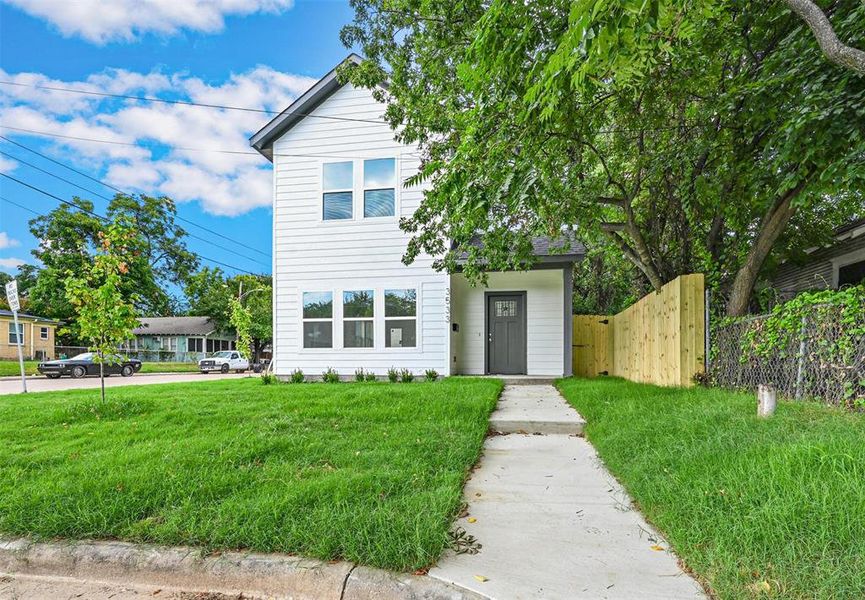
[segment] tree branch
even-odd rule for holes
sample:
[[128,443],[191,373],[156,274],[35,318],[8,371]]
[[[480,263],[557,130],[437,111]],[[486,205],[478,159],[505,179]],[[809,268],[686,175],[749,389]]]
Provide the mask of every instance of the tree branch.
[[788,7],[806,22],[813,33],[822,51],[831,62],[854,71],[860,75],[865,77],[865,51],[846,45],[840,41],[830,21],[823,11],[812,0],[784,0]]

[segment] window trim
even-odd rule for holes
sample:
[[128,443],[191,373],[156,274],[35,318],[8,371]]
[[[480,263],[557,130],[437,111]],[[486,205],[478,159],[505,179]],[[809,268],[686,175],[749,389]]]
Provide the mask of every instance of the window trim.
[[[369,219],[377,221],[386,220],[392,220],[398,217],[399,213],[398,195],[399,169],[398,157],[382,156],[384,157],[377,157],[365,158],[360,161],[362,170],[361,174],[360,205],[360,214],[364,220]],[[394,184],[393,188],[386,187],[382,188],[367,188],[365,183],[366,165],[366,161],[381,160],[387,159],[393,159],[393,168]],[[373,191],[388,190],[393,189],[394,195],[393,199],[394,209],[394,214],[386,216],[366,216],[365,211],[365,197],[367,191]]]
[[[15,322],[11,320],[8,321],[7,340],[7,345],[14,346],[19,346],[17,345],[25,346],[26,344],[24,322],[18,322],[18,332],[15,331]],[[12,341],[13,335],[14,335],[16,341]]]
[[[384,305],[383,314],[384,329],[383,346],[385,350],[409,351],[416,350],[420,350],[421,346],[420,331],[420,324],[419,315],[421,303],[420,285],[415,285],[411,286],[401,287],[394,286],[383,288],[382,293],[383,302],[386,302],[385,296],[387,290],[415,290],[415,316],[396,316],[388,317],[386,311],[386,304]],[[387,346],[387,324],[389,320],[415,320],[415,346]]]
[[832,289],[838,290],[839,286],[839,270],[843,267],[865,260],[865,247],[833,258],[831,259],[832,267]]
[[[340,323],[341,321],[342,349],[349,350],[371,351],[376,349],[376,345],[378,337],[376,330],[376,300],[379,294],[376,288],[366,289],[343,289],[340,293],[342,309]],[[373,313],[371,317],[349,317],[345,316],[345,294],[353,292],[371,292],[373,296]],[[344,324],[347,322],[367,322],[372,323],[373,342],[371,346],[347,346],[345,342],[345,333]]]
[[[299,347],[301,351],[306,352],[311,351],[318,352],[339,349],[337,342],[337,327],[333,326],[337,318],[337,303],[333,300],[341,292],[331,289],[299,289],[299,314],[300,318],[299,337]],[[308,293],[330,293],[332,306],[330,318],[324,318],[316,317],[306,318],[304,315],[304,303],[303,296]],[[331,347],[305,347],[305,339],[304,324],[308,322],[331,322]]]
[[[44,341],[48,341],[50,338],[50,328],[46,326],[40,326],[40,334],[39,339]],[[43,334],[44,331],[44,336]]]
[[[401,157],[392,150],[377,152],[370,152],[362,158],[332,158],[320,159],[318,163],[318,223],[323,226],[337,226],[349,223],[379,223],[398,222],[401,212]],[[364,217],[364,164],[366,160],[378,160],[381,159],[394,159],[394,216],[370,217]],[[352,162],[353,186],[351,190],[345,189],[324,190],[324,164]],[[338,192],[352,191],[352,217],[344,219],[324,219],[324,193]],[[369,188],[372,189],[391,189],[389,188]]]
[[[357,220],[356,200],[357,175],[356,160],[348,157],[344,159],[328,159],[320,161],[319,168],[319,205],[320,203],[319,218],[320,222],[325,223],[332,223],[349,222]],[[326,189],[324,185],[324,170],[326,165],[331,164],[339,164],[342,163],[348,163],[352,165],[352,188]],[[351,193],[351,217],[343,219],[325,219],[325,215],[324,195],[330,193],[343,193],[346,192]]]
[[[186,341],[186,353],[204,353],[205,345],[204,337],[198,336],[187,336]],[[196,341],[200,343],[201,349],[197,350],[190,349],[190,341]]]

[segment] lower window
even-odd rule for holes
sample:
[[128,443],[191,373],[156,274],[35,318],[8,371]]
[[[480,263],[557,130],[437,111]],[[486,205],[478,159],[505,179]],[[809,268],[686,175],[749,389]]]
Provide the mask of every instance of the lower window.
[[367,347],[373,347],[374,343],[374,322],[371,320],[346,320],[343,325],[344,345],[346,348]]
[[416,320],[412,319],[387,319],[385,334],[387,347],[414,347],[417,345],[416,334]]
[[303,323],[303,346],[306,348],[331,348],[333,336],[331,321],[312,321]]

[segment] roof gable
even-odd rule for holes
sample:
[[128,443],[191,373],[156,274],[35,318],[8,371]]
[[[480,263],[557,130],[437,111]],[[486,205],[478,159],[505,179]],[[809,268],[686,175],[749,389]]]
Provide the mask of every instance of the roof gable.
[[359,65],[363,60],[359,55],[352,53],[336,67],[329,72],[277,116],[250,138],[250,145],[271,161],[273,160],[273,142],[284,134],[345,84],[340,82],[337,77],[337,70],[342,64],[349,62]]

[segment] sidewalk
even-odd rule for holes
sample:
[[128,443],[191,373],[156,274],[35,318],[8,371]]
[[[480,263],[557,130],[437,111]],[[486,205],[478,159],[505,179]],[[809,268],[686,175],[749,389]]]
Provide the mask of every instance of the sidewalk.
[[476,554],[449,552],[429,574],[437,578],[498,600],[559,599],[688,599],[705,598],[700,586],[679,568],[665,541],[645,522],[623,490],[602,465],[590,443],[573,433],[582,430],[582,420],[551,385],[507,386],[491,422],[495,431],[525,431],[488,437],[480,465],[467,484],[464,492],[469,514],[456,522],[482,546]]

